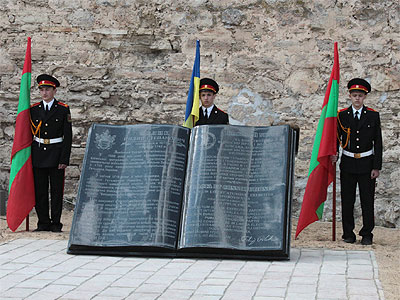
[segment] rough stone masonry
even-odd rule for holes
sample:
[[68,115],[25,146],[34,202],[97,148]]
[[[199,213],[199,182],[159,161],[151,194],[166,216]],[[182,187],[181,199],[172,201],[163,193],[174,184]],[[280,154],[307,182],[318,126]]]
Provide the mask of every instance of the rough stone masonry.
[[[376,196],[376,220],[378,225],[400,227],[400,165],[399,161],[400,107],[400,9],[398,0],[315,0],[244,0],[240,1],[182,0],[20,0],[11,1],[0,0],[0,189],[8,190],[10,159],[19,90],[27,38],[32,36],[32,103],[40,100],[34,78],[41,73],[49,73],[60,79],[61,85],[57,92],[58,99],[69,104],[72,110],[74,138],[73,145],[72,164],[67,170],[65,200],[71,202],[75,201],[88,130],[92,123],[125,124],[157,123],[182,125],[188,87],[194,59],[196,38],[201,41],[201,76],[215,78],[221,87],[217,100],[218,105],[230,115],[231,124],[258,125],[295,124],[301,129],[300,150],[296,159],[294,202],[294,216],[298,216],[307,179],[311,150],[326,87],[333,64],[333,43],[338,41],[341,72],[339,108],[350,106],[345,85],[352,77],[363,77],[370,81],[373,88],[365,103],[381,114],[384,145],[383,169],[378,180]],[[330,195],[325,210],[325,219],[332,219]]]

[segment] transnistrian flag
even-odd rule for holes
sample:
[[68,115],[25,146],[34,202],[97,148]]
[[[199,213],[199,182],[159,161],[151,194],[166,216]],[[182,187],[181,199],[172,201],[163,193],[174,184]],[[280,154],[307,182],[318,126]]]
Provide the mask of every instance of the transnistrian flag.
[[196,42],[196,51],[195,60],[192,73],[186,106],[185,119],[183,126],[189,128],[193,128],[199,119],[199,108],[200,104],[199,97],[200,75],[200,42],[198,39]]
[[7,205],[7,222],[9,227],[13,232],[17,229],[35,205],[35,199],[34,184],[31,154],[31,148],[32,138],[30,120],[30,97],[31,75],[31,39],[28,37],[27,47],[21,81],[18,109],[15,128],[14,140],[11,157],[11,166],[9,184],[9,195]]
[[336,155],[337,149],[337,116],[339,88],[339,61],[337,43],[334,43],[334,62],[325,96],[314,142],[310,164],[308,181],[306,187],[295,237],[297,237],[302,230],[310,224],[321,219],[325,200],[326,200],[328,187],[332,182],[336,175],[336,170],[330,159],[330,155]]

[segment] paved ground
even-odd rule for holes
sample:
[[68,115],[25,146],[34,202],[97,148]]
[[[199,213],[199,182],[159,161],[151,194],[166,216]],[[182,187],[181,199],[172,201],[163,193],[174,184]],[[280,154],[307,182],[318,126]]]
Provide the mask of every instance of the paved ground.
[[187,259],[171,259],[89,256],[76,256],[66,254],[67,240],[37,240],[19,239],[0,245],[0,299],[105,299],[109,300],[118,299],[241,299],[319,299],[356,299],[369,300],[384,299],[381,285],[378,276],[378,268],[373,251],[335,251],[323,249],[314,250],[306,249],[291,249],[291,261],[260,261]]

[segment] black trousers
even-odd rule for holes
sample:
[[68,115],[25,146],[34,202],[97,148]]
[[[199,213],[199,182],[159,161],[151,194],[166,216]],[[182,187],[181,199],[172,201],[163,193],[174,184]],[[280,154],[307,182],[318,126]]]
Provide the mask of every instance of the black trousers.
[[374,227],[374,201],[375,185],[376,179],[371,179],[371,173],[355,174],[341,171],[340,175],[341,185],[342,214],[343,238],[351,238],[356,236],[353,231],[355,227],[354,216],[354,206],[356,198],[356,188],[358,184],[361,205],[363,226],[359,233],[360,236],[373,237],[372,231]]
[[[33,168],[35,188],[35,194],[36,202],[35,207],[38,218],[38,227],[47,227],[53,224],[57,226],[61,225],[60,221],[61,217],[63,200],[64,180],[65,170],[56,168]],[[51,219],[49,213],[49,185],[50,183],[51,206]]]

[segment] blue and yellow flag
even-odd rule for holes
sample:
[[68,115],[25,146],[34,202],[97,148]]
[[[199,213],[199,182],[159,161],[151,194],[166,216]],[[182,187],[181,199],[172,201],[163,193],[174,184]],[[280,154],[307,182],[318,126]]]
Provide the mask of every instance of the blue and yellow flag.
[[195,60],[192,73],[190,84],[187,101],[185,116],[185,120],[183,126],[189,128],[193,128],[193,127],[199,119],[199,108],[200,104],[199,99],[200,74],[200,42],[198,39],[196,42],[196,51]]

